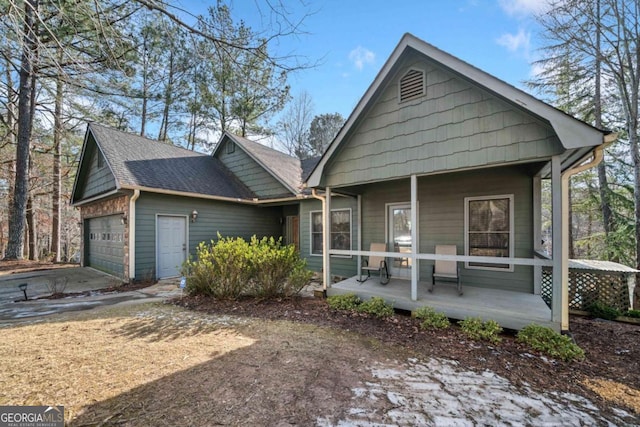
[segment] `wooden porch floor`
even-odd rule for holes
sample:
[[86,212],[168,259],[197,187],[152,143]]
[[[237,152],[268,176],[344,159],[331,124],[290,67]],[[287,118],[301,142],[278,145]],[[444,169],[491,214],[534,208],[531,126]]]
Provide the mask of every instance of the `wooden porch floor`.
[[393,279],[386,285],[381,285],[377,277],[373,277],[363,283],[359,283],[356,276],[334,284],[327,291],[327,296],[350,293],[354,293],[365,300],[375,296],[381,297],[386,301],[393,304],[394,308],[405,310],[412,310],[425,306],[429,306],[453,319],[463,319],[467,317],[480,317],[484,320],[495,320],[504,328],[518,330],[532,323],[550,327],[559,332],[560,324],[551,323],[551,311],[539,295],[475,287],[463,284],[463,295],[459,297],[454,283],[437,283],[432,293],[427,292],[431,283],[419,282],[418,287],[418,301],[411,301],[410,280]]

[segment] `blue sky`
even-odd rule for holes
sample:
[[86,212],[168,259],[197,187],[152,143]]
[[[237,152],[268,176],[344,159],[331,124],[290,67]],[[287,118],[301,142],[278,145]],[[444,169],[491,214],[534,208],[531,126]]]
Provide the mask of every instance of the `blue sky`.
[[[302,30],[308,34],[282,39],[273,48],[280,54],[292,54],[307,58],[309,62],[319,62],[319,66],[299,72],[289,77],[293,96],[305,89],[313,99],[316,114],[337,112],[347,117],[368,87],[404,33],[409,32],[443,50],[522,89],[522,82],[532,76],[531,62],[536,58],[536,50],[539,46],[538,29],[531,14],[542,10],[547,0],[340,0],[306,1],[303,7],[299,0],[280,0],[292,11],[292,15],[300,17],[306,10],[313,13],[304,19]],[[263,0],[231,0],[233,16],[237,19],[243,19],[256,30],[263,25],[265,15],[259,12]],[[196,14],[206,12],[206,5],[215,3],[183,0],[184,7]]]

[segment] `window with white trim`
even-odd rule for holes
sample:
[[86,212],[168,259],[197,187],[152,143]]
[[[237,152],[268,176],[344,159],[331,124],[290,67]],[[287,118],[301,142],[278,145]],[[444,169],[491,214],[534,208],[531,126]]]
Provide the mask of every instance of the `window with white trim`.
[[[465,207],[465,254],[473,256],[500,257],[513,257],[514,251],[514,216],[513,195],[501,195],[497,196],[469,197],[464,199]],[[472,268],[506,271],[513,271],[513,265],[471,262],[466,262],[466,268]]]
[[[331,249],[346,250],[351,250],[351,209],[336,209],[331,211],[331,222],[330,233]],[[323,236],[322,211],[310,211],[311,255],[323,255]]]

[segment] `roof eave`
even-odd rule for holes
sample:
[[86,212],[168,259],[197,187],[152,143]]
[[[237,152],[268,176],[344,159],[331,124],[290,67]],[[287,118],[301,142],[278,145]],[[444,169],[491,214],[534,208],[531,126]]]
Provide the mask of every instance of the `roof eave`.
[[254,204],[254,200],[238,197],[234,197],[211,195],[174,190],[165,189],[142,186],[134,185],[122,185],[122,189],[133,190],[137,190],[152,193],[172,195],[202,199],[223,201],[228,202],[248,204]]

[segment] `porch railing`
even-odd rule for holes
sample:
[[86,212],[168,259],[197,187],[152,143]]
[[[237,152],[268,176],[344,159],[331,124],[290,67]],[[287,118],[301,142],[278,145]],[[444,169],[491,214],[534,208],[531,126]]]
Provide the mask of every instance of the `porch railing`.
[[378,256],[395,259],[396,258],[404,259],[406,258],[420,260],[435,260],[479,263],[488,264],[536,266],[547,267],[552,267],[553,263],[551,259],[523,258],[515,258],[478,256],[458,255],[445,255],[425,253],[389,252],[356,251],[352,250],[341,250],[333,249],[329,251],[329,255],[348,256]]
[[[619,264],[625,271],[616,271],[595,266],[591,268],[576,268],[577,260],[570,260],[568,289],[569,295],[568,301],[570,310],[589,311],[591,304],[600,303],[617,309],[622,312],[633,309],[635,282],[635,270]],[[542,271],[541,286],[542,290],[541,294],[544,301],[550,306],[552,293],[552,270],[545,267]]]

